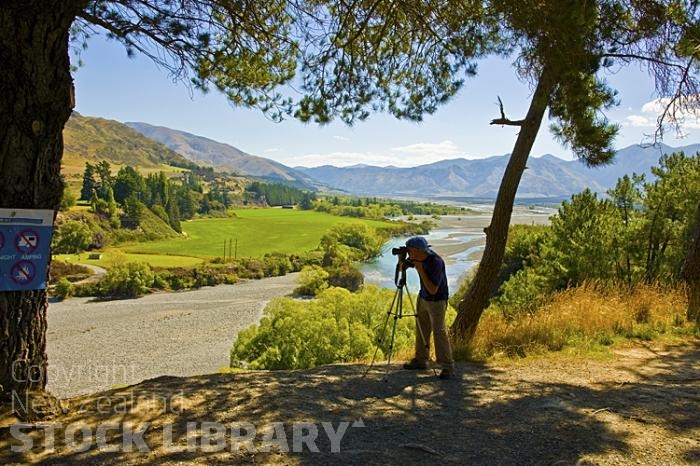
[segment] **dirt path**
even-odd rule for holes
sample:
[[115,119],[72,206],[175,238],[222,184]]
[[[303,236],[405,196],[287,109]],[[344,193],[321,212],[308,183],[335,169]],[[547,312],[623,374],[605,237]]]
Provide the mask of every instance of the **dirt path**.
[[[53,451],[46,451],[46,427],[23,431],[34,438],[32,451],[10,453],[10,444],[27,447],[27,440],[12,435],[9,428],[0,429],[0,462],[14,464],[145,464],[168,465],[186,464],[421,465],[700,465],[700,341],[666,347],[638,345],[617,352],[613,361],[573,360],[553,357],[506,365],[458,364],[458,378],[441,382],[432,371],[414,372],[385,366],[333,365],[304,371],[252,372],[208,375],[186,378],[162,377],[88,398],[76,398],[63,405],[68,413],[54,420]],[[71,443],[78,426],[91,435],[86,442]],[[98,426],[113,428],[98,444]],[[256,440],[245,443],[247,434]]]
[[107,270],[101,267],[95,265],[82,263],[83,264],[78,264],[89,269],[92,271],[92,275],[84,279],[78,281],[73,284],[75,285],[80,285],[92,283],[96,283],[106,275]]

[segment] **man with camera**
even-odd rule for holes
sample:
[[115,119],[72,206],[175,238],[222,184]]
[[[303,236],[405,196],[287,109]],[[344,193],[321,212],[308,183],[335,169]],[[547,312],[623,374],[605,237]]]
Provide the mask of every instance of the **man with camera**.
[[402,268],[415,267],[420,279],[420,288],[416,308],[416,333],[415,356],[412,360],[404,364],[405,369],[416,370],[427,369],[429,358],[431,332],[434,336],[436,358],[442,369],[439,375],[440,379],[450,379],[454,374],[454,364],[445,322],[445,315],[447,307],[448,293],[448,285],[444,260],[432,250],[425,238],[418,236],[406,240],[406,250],[409,257],[402,262]]

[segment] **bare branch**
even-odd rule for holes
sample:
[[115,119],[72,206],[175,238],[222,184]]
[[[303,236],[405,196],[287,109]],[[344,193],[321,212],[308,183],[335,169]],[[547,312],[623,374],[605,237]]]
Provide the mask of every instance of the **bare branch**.
[[524,119],[518,120],[510,120],[505,116],[503,103],[500,97],[501,96],[497,96],[499,104],[500,114],[501,114],[500,118],[495,119],[491,120],[490,125],[518,126],[522,126],[525,121]]

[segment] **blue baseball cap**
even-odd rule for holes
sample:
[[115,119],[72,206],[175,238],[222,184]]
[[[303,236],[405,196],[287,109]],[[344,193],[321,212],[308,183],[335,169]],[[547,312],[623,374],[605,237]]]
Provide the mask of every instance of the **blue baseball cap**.
[[425,238],[420,236],[410,237],[406,242],[406,247],[409,247],[428,252],[432,252],[430,246]]

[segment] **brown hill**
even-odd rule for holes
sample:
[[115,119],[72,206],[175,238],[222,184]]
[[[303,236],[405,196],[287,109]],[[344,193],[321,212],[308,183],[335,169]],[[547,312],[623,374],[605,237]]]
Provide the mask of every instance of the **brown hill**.
[[144,170],[153,169],[171,171],[179,167],[194,167],[193,163],[183,156],[163,145],[146,137],[137,131],[119,122],[107,119],[82,116],[75,111],[64,128],[64,151],[62,165],[62,173],[67,176],[82,175],[86,162],[94,163],[105,160],[116,167],[127,165]]

